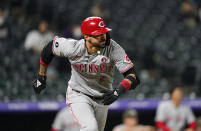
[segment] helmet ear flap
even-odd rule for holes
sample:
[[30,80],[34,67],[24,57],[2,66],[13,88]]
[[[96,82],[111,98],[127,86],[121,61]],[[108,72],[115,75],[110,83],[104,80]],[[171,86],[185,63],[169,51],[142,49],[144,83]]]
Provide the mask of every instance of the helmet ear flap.
[[109,46],[110,44],[110,33],[108,31],[106,34],[106,46]]

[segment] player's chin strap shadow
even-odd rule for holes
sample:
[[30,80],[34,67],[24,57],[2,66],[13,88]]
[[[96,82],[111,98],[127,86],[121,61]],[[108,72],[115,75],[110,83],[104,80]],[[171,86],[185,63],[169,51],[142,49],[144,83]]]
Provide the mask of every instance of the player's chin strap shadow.
[[108,31],[106,34],[106,46],[109,46],[110,44],[110,33]]
[[[103,93],[103,94],[109,91],[105,90],[102,90],[102,91],[99,92],[102,93]],[[108,90],[111,91],[113,90]]]
[[[109,46],[110,44],[110,38],[111,40],[110,33],[108,31],[106,34],[106,46]],[[83,36],[83,38],[85,41],[86,43],[86,40],[84,38]]]

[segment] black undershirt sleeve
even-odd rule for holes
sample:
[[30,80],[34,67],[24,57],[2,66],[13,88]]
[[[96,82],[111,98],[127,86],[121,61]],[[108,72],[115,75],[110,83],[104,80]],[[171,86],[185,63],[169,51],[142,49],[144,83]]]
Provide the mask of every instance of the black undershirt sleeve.
[[55,55],[54,55],[52,51],[52,47],[53,41],[50,41],[43,49],[41,53],[41,58],[44,63],[48,65],[49,63],[50,65],[50,63]]
[[[125,78],[129,79],[132,83],[131,84],[131,88],[133,89],[137,88],[135,87],[140,84],[140,80],[136,73],[136,71],[134,67],[131,68],[127,71],[123,73],[124,78]],[[128,75],[131,74],[135,74],[136,75],[136,79],[133,77]]]
[[136,71],[134,67],[131,68],[125,72],[123,74],[124,78],[130,74],[136,74]]

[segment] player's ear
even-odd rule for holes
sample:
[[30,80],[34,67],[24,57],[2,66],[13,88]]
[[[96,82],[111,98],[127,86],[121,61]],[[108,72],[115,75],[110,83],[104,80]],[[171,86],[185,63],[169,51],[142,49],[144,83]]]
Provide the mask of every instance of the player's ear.
[[84,35],[83,37],[86,41],[89,37],[88,35]]

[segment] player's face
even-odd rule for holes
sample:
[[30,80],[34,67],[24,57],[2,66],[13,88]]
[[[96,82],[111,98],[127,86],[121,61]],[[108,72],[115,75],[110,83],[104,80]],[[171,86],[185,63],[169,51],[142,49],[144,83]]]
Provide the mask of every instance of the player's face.
[[89,35],[86,37],[85,37],[88,42],[91,43],[92,46],[100,48],[104,48],[106,45],[106,34],[100,34],[102,35],[93,36],[89,36]]
[[135,117],[128,117],[124,119],[123,122],[126,126],[133,127],[138,125],[138,119]]
[[175,101],[180,102],[181,101],[183,97],[183,93],[181,89],[179,88],[177,88],[173,91],[172,96],[172,100]]
[[43,33],[47,31],[48,27],[48,23],[45,21],[41,21],[41,23],[39,25],[39,29],[40,33]]

